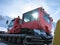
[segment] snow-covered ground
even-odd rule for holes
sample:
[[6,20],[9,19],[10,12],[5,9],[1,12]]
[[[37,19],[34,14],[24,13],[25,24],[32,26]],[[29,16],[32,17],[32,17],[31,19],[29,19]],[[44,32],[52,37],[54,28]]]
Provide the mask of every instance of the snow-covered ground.
[[0,31],[4,31],[7,32],[7,28],[1,27],[0,26]]
[[0,45],[6,45],[8,44],[2,43],[0,43]]

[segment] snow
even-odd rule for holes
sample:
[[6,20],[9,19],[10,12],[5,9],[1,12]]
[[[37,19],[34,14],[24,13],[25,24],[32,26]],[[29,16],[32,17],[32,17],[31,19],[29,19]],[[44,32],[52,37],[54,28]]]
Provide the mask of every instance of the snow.
[[8,23],[7,25],[6,23],[7,19],[9,21],[12,19],[10,17],[6,16],[4,16],[0,15],[0,31],[4,31],[7,32]]
[[8,44],[2,43],[0,43],[0,45],[6,45]]
[[7,32],[7,28],[1,27],[0,26],[0,31],[4,31]]

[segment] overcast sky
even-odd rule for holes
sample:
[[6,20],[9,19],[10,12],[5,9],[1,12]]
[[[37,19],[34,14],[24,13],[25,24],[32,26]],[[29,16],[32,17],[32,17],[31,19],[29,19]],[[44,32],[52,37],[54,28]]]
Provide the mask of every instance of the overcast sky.
[[8,16],[12,18],[19,16],[18,15],[22,17],[22,14],[30,10],[32,10],[39,7],[43,7],[46,11],[47,12],[49,13],[52,18],[53,16],[54,22],[55,22],[60,19],[60,0],[0,0],[0,15],[7,16]]

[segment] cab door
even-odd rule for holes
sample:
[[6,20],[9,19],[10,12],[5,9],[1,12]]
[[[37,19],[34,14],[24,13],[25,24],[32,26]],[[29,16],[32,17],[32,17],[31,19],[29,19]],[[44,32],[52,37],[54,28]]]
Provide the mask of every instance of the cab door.
[[33,28],[33,22],[31,20],[31,15],[25,15],[23,20],[22,27],[22,28],[26,28],[31,29]]
[[36,10],[33,10],[23,14],[23,19],[22,28],[26,28],[33,29],[34,25],[34,22],[38,19],[38,15],[39,15],[38,9],[34,9]]

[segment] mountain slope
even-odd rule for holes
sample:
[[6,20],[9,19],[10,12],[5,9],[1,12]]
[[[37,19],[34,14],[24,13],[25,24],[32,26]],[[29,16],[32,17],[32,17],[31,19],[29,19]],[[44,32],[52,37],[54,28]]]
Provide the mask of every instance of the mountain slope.
[[11,18],[7,16],[1,16],[0,14],[0,31],[5,30],[6,31],[8,25],[6,23],[7,19],[9,21],[13,18]]

